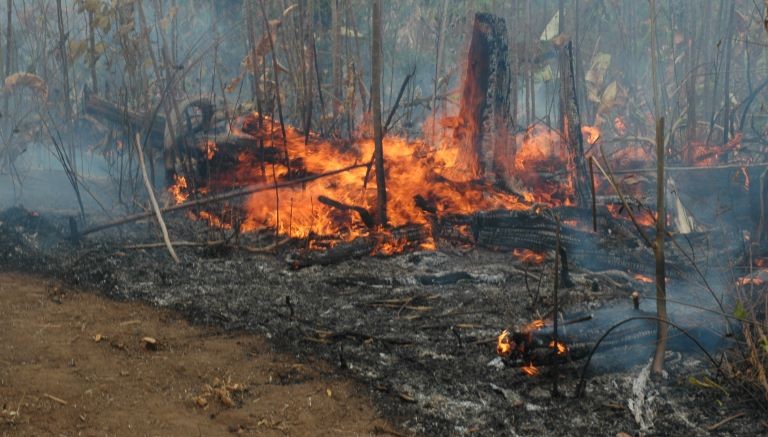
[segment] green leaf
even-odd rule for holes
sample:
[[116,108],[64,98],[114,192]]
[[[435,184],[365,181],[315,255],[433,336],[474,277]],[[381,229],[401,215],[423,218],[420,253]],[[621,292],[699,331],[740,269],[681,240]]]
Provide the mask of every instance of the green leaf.
[[733,315],[739,320],[742,321],[746,319],[747,317],[747,312],[743,304],[743,302],[739,301],[733,311]]
[[768,337],[764,336],[762,336],[759,341],[759,345],[763,348],[764,353],[768,354]]

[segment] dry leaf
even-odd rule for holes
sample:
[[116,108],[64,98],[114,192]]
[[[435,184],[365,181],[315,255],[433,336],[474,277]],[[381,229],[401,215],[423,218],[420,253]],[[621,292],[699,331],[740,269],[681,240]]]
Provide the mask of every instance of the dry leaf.
[[208,405],[208,400],[202,396],[198,396],[194,398],[193,399],[193,400],[197,407],[204,408]]
[[588,100],[598,103],[600,102],[599,93],[605,79],[605,74],[611,62],[611,55],[606,53],[596,53],[591,62],[590,67],[585,76],[585,80],[587,84]]
[[616,81],[613,81],[607,86],[600,97],[598,108],[598,114],[602,114],[606,113],[615,106],[617,94],[618,94],[618,85]]
[[559,10],[553,16],[546,26],[540,37],[540,41],[548,41],[558,35],[559,25],[560,19]]
[[6,93],[11,92],[19,88],[28,88],[35,92],[42,100],[47,100],[48,90],[46,82],[40,77],[34,74],[23,72],[18,72],[6,77],[4,84],[4,90]]
[[235,406],[235,402],[233,401],[229,392],[224,388],[218,388],[213,390],[216,396],[221,402],[225,406],[230,408]]

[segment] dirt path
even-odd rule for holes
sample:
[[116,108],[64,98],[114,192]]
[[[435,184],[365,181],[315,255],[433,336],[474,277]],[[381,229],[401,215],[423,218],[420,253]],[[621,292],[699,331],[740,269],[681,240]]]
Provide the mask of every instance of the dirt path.
[[[53,282],[16,274],[0,274],[0,436],[198,436],[252,435],[269,436],[346,436],[368,435],[388,426],[376,417],[369,400],[357,394],[354,384],[333,377],[327,365],[316,362],[297,362],[295,358],[273,352],[263,339],[252,335],[227,334],[191,326],[174,314],[137,303],[117,303],[92,294],[65,291]],[[150,336],[159,342],[155,351],[141,340]]]

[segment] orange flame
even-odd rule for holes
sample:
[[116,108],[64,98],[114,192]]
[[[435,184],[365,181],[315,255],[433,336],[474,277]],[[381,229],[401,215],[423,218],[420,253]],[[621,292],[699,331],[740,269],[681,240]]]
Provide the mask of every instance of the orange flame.
[[204,144],[207,160],[212,160],[218,149],[217,145],[214,141],[210,140],[206,140]]
[[647,276],[640,274],[635,274],[634,277],[634,279],[640,282],[649,284],[654,282],[655,281],[651,278]]
[[524,332],[529,332],[538,330],[544,327],[545,326],[545,322],[541,319],[537,319],[524,326],[522,330]]
[[522,262],[526,264],[533,265],[539,265],[543,263],[545,258],[544,254],[527,249],[513,249],[513,255]]
[[[639,211],[633,211],[634,218],[640,226],[647,227],[654,227],[656,224],[656,220],[655,213],[647,210],[643,210]],[[613,217],[617,218],[630,219],[628,215],[621,205],[614,204],[610,204],[606,207]]]
[[509,338],[509,330],[504,330],[498,337],[497,342],[497,346],[496,351],[497,355],[502,357],[506,357],[510,355],[512,349]]
[[182,203],[186,201],[189,196],[188,189],[188,185],[185,177],[183,176],[174,175],[174,179],[175,183],[168,188],[168,190],[173,197],[176,203]]
[[[416,194],[421,195],[436,214],[455,213],[466,214],[485,209],[526,210],[533,201],[558,203],[551,194],[555,187],[537,184],[535,165],[545,165],[559,171],[568,159],[559,134],[543,126],[532,126],[518,144],[523,144],[514,156],[515,169],[531,178],[525,183],[536,189],[532,192],[521,192],[522,197],[497,189],[490,185],[462,179],[456,169],[461,168],[458,146],[447,137],[434,146],[390,135],[386,137],[384,146],[387,180],[389,224],[396,227],[408,224],[429,224],[428,214],[412,200]],[[253,193],[243,203],[245,216],[241,223],[241,231],[246,232],[270,227],[296,238],[306,238],[314,235],[329,236],[342,240],[350,240],[369,232],[354,212],[335,209],[317,201],[318,196],[325,196],[345,204],[358,206],[371,211],[376,202],[375,175],[369,175],[367,186],[363,189],[366,168],[358,169],[310,182],[305,185]],[[228,190],[235,186],[270,182],[294,177],[299,170],[303,174],[321,174],[358,163],[372,156],[374,145],[372,139],[362,139],[352,146],[322,140],[312,132],[305,146],[305,135],[289,125],[285,126],[286,139],[283,143],[281,124],[269,117],[252,113],[230,122],[229,129],[235,135],[251,139],[260,146],[238,152],[231,174],[213,176],[204,188],[212,192]],[[179,178],[171,189],[177,202],[184,201],[188,195],[186,181]],[[209,142],[198,145],[209,158],[222,152],[218,146]],[[264,152],[269,151],[276,162],[264,165]],[[390,245],[380,247],[385,252],[401,250]],[[284,160],[285,155],[291,159],[290,171]],[[567,193],[558,197],[567,200]]]
[[583,134],[586,138],[587,142],[591,145],[595,144],[601,136],[601,132],[598,127],[594,126],[583,125],[581,128]]
[[534,366],[533,363],[529,363],[528,365],[524,366],[521,367],[521,371],[525,374],[529,376],[534,376],[538,374],[539,373],[539,369]]
[[557,344],[556,345],[554,340],[553,340],[549,343],[548,347],[553,349],[556,347],[557,350],[556,355],[561,356],[566,354],[567,352],[567,346],[561,342],[557,342]]

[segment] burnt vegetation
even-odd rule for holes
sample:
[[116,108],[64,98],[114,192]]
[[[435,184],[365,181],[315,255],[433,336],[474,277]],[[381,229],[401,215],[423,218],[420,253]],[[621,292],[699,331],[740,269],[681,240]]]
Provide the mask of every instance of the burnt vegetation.
[[281,350],[324,358],[341,374],[363,383],[393,428],[371,430],[399,435],[632,435],[742,435],[768,432],[764,414],[768,405],[768,56],[768,3],[740,0],[609,1],[603,0],[448,1],[87,0],[7,1],[1,8],[0,73],[4,77],[0,111],[0,269],[55,276],[119,299],[140,299],[179,311],[194,322],[264,334]]

